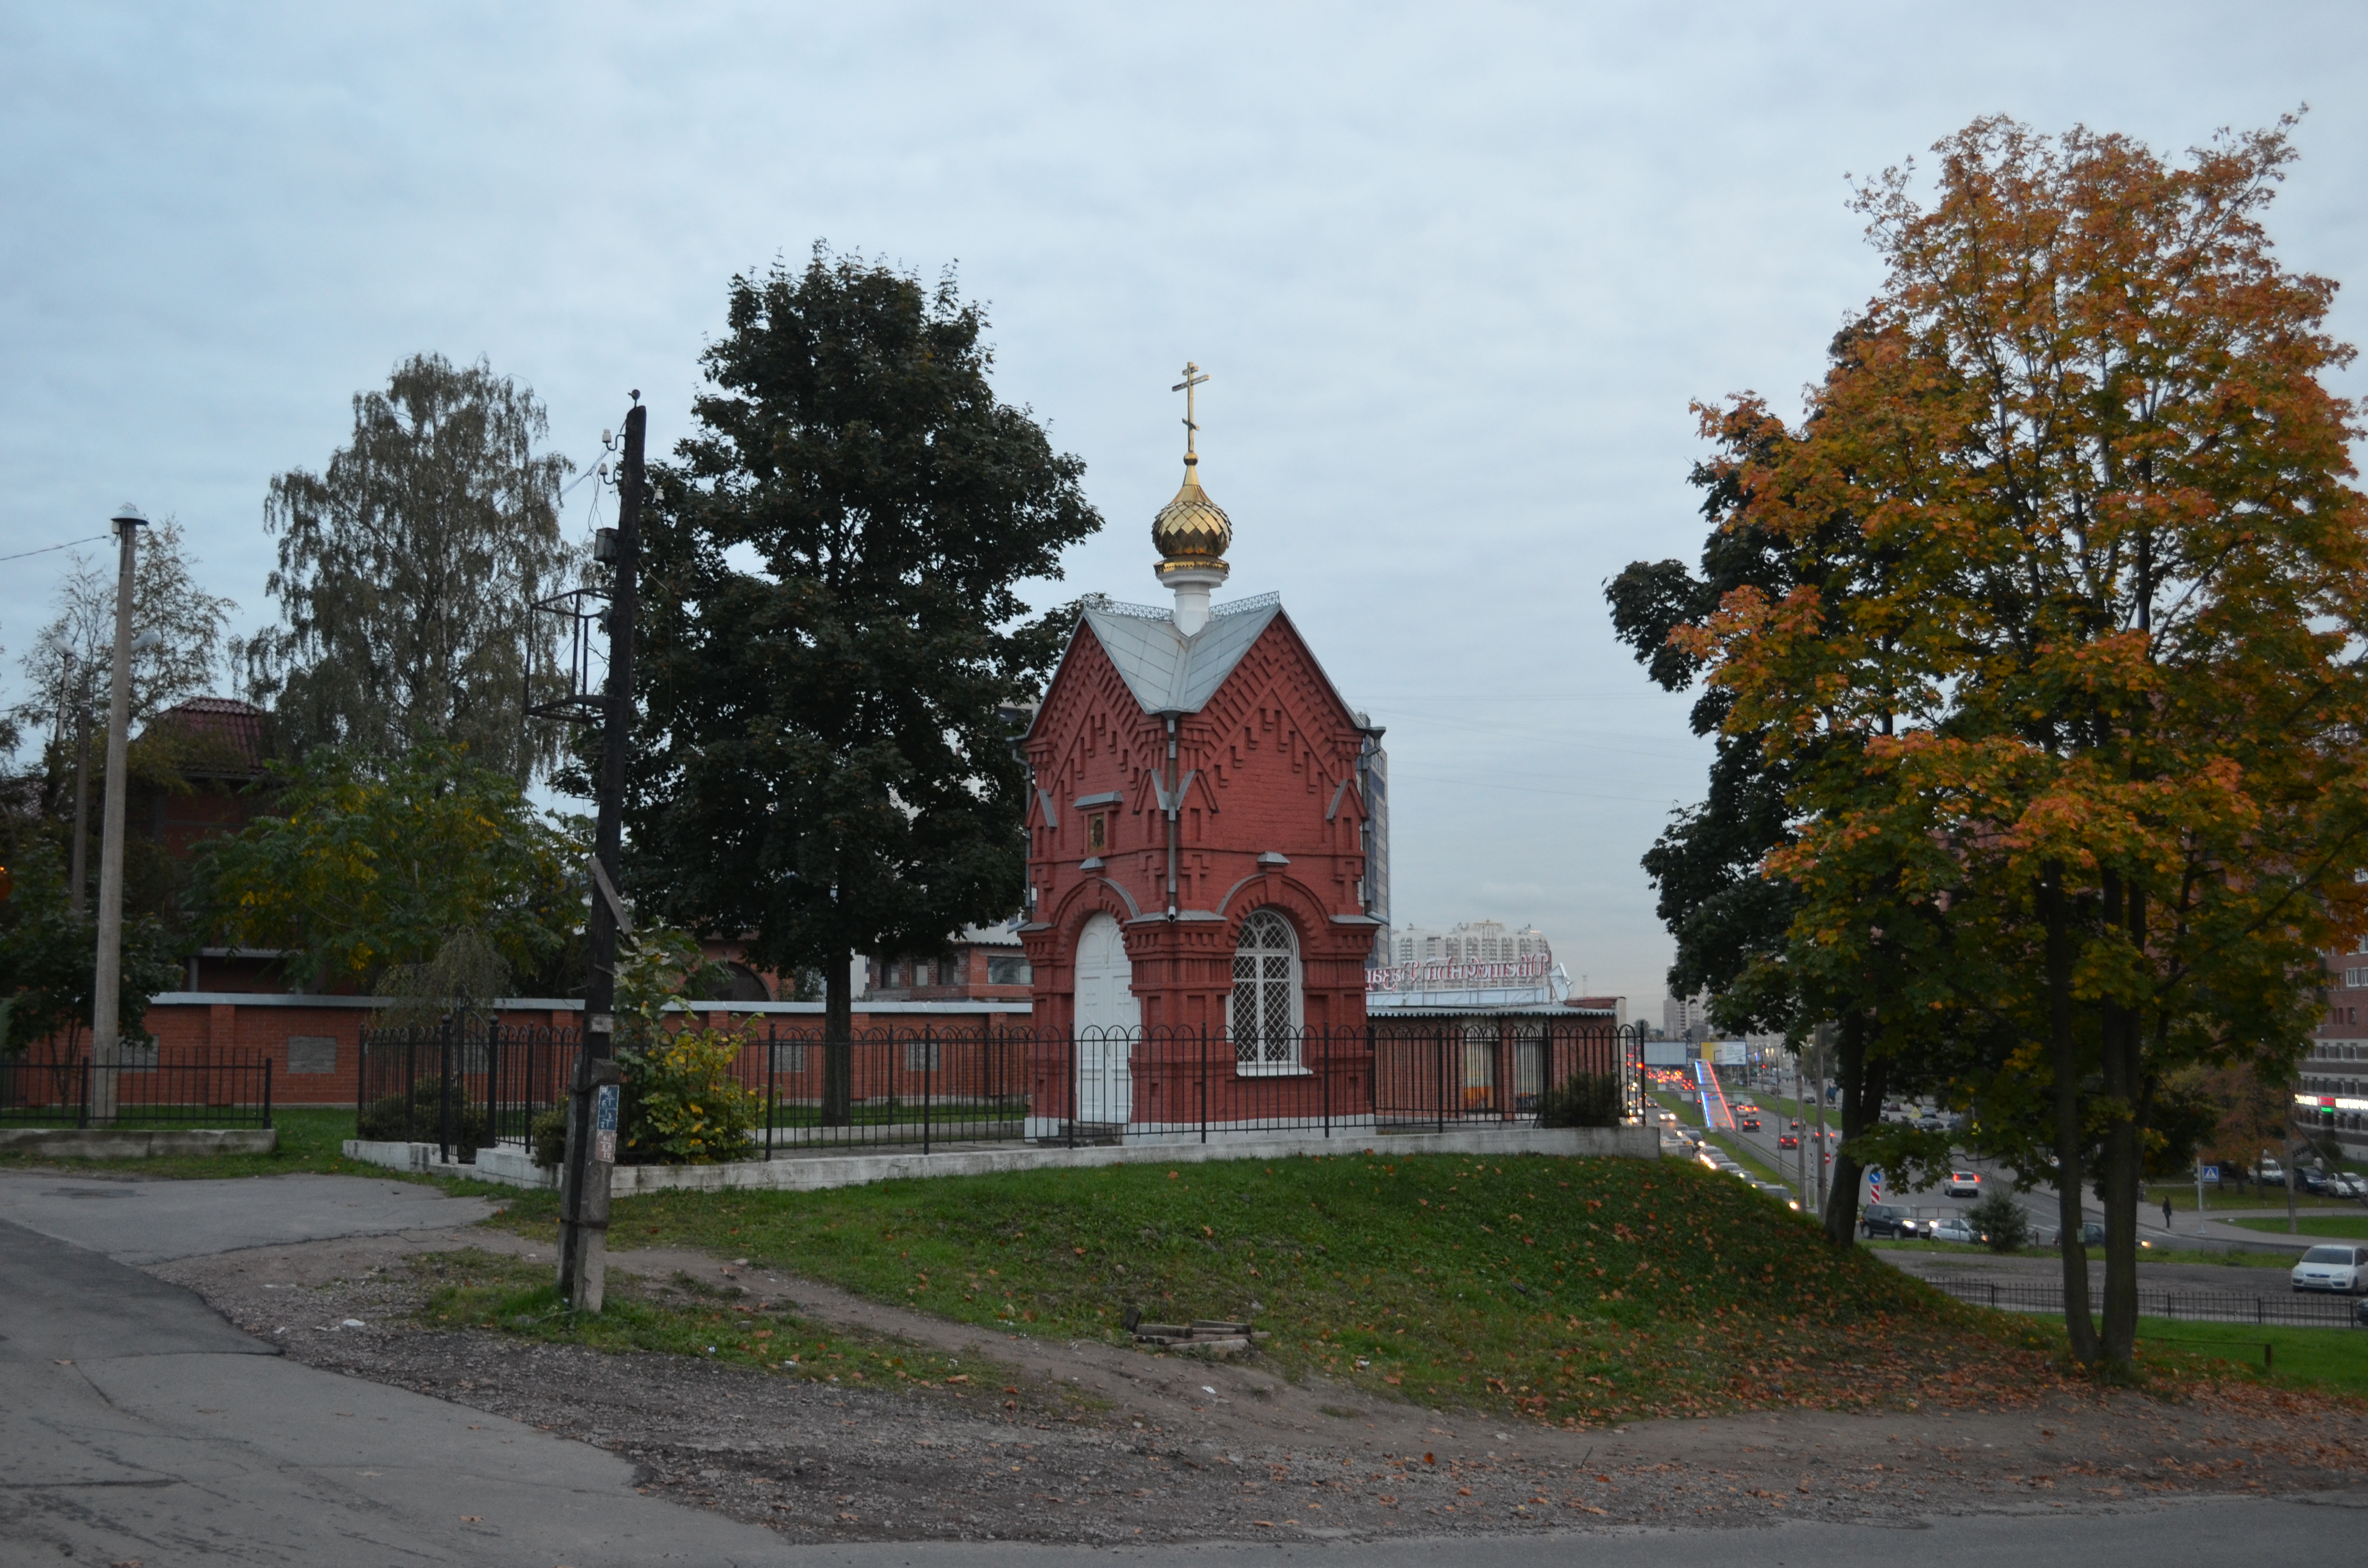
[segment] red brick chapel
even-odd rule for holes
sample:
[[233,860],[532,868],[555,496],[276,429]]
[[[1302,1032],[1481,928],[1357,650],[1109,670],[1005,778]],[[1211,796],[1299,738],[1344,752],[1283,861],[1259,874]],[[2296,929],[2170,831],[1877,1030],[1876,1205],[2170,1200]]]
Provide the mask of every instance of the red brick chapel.
[[[1317,1037],[1362,1034],[1366,965],[1383,920],[1368,881],[1368,767],[1381,733],[1348,706],[1274,594],[1212,605],[1211,593],[1227,579],[1232,524],[1200,484],[1190,399],[1198,373],[1189,367],[1183,485],[1153,522],[1156,577],[1173,599],[1167,607],[1089,601],[1021,745],[1031,774],[1029,916],[1019,932],[1032,967],[1034,1024],[1042,1036],[1185,1041],[1232,1056],[1236,1076],[1311,1074]],[[1141,1122],[1147,1114],[1138,1083],[1131,1118],[1122,1100],[1105,1119]]]

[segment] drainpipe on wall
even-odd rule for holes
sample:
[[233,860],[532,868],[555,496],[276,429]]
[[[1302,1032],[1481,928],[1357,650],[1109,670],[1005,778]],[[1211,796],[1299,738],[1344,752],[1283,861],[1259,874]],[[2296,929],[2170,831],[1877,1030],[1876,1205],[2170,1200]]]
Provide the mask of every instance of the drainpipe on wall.
[[1180,801],[1180,787],[1177,780],[1178,720],[1171,713],[1166,720],[1167,736],[1166,778],[1163,786],[1167,823],[1167,920],[1174,923],[1178,917],[1178,825]]

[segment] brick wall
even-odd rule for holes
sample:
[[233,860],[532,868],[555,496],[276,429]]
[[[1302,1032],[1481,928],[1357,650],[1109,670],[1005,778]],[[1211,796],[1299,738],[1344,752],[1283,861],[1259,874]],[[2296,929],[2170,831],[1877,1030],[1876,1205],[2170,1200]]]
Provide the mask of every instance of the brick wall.
[[[167,993],[151,1001],[145,1027],[158,1040],[160,1062],[230,1053],[271,1061],[273,1100],[279,1105],[353,1105],[357,1096],[359,1038],[381,1008],[376,998],[244,993]],[[930,1024],[1027,1023],[1030,1009],[1024,1003],[881,1005],[855,1011],[853,1021],[858,1031],[875,1027],[918,1028]],[[700,1011],[712,1024],[781,1022],[819,1025],[823,1004],[712,1004]],[[580,1024],[580,1006],[572,1002],[524,999],[503,1006],[497,1014],[502,1024],[575,1030]]]

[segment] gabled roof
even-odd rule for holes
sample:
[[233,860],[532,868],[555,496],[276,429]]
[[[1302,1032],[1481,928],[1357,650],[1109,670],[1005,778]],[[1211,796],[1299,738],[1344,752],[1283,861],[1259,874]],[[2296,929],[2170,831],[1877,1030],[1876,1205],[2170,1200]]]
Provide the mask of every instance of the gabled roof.
[[1269,594],[1212,608],[1210,621],[1190,639],[1178,633],[1170,609],[1103,602],[1087,607],[1080,631],[1090,630],[1147,714],[1192,713],[1203,708],[1281,610],[1279,595]]
[[266,727],[269,717],[263,709],[238,699],[212,697],[193,698],[150,718],[142,735],[173,731],[191,745],[180,771],[192,778],[254,778],[264,777],[268,744]]

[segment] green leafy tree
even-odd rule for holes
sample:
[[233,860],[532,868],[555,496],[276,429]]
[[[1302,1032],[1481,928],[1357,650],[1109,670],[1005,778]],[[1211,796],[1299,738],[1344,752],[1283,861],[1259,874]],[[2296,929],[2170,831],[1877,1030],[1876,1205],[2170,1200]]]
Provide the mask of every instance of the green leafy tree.
[[[199,847],[197,878],[200,910],[221,941],[289,950],[290,977],[305,984],[363,985],[401,966],[435,966],[440,955],[478,973],[494,956],[515,975],[543,975],[569,950],[581,928],[585,846],[579,825],[536,812],[509,775],[472,764],[460,746],[430,742],[388,757],[339,748],[319,748],[295,767],[274,766],[284,781],[269,815]],[[447,951],[461,932],[471,932],[469,955]]]
[[275,709],[284,744],[296,755],[327,744],[391,756],[422,736],[465,744],[473,756],[525,783],[560,758],[560,726],[529,723],[523,710],[529,674],[552,666],[557,622],[529,613],[530,602],[570,585],[580,562],[559,531],[559,484],[572,466],[564,456],[535,450],[548,431],[545,412],[531,392],[480,363],[459,368],[438,355],[419,355],[398,364],[386,388],[355,396],[353,437],[318,474],[300,469],[275,475],[265,507],[267,528],[279,537],[278,562],[267,584],[282,620],[237,647],[254,699]]
[[[2363,888],[2351,878],[2368,843],[2368,507],[2349,483],[2356,412],[2320,381],[2351,357],[2323,330],[2333,284],[2278,266],[2260,217],[2292,153],[2283,131],[2223,139],[2174,167],[2128,139],[2078,131],[2055,139],[1987,119],[1944,142],[1930,204],[1896,170],[1860,195],[1889,273],[1850,355],[1812,393],[1812,415],[1741,475],[1754,521],[1824,558],[1784,596],[1744,586],[1680,639],[1736,696],[1729,723],[1790,750],[1849,737],[1855,758],[1828,745],[1789,791],[1800,831],[1766,863],[1801,892],[1788,948],[1798,968],[1851,963],[1853,945],[1906,939],[1897,1018],[1931,1015],[1924,1042],[1992,1151],[2059,1193],[2069,1338],[2083,1363],[2125,1366],[2135,1335],[2135,1203],[2165,1088],[2190,1066],[2244,1066],[2283,1083],[2320,1007],[2318,951],[2361,934]],[[2093,1180],[2105,1205],[2103,1324],[2090,1318],[2078,1199]],[[1857,519],[1854,537],[1825,532],[1834,516]],[[1746,399],[1728,417],[1768,423]]]
[[1024,778],[1005,708],[1039,688],[1053,643],[1042,625],[1026,626],[1018,585],[1059,574],[1058,552],[1100,526],[1080,490],[1081,460],[1056,453],[1029,411],[996,401],[981,312],[944,279],[932,290],[904,273],[817,250],[808,267],[733,280],[726,335],[704,357],[712,390],[695,404],[700,430],[653,472],[655,496],[644,525],[642,631],[635,672],[642,722],[628,806],[632,880],[678,922],[746,938],[752,962],[823,972],[829,1054],[825,1114],[848,1116],[851,954],[934,949],[962,926],[1007,917],[1024,901]]
[[[1916,909],[1898,901],[1893,850],[1879,842],[1859,843],[1845,918],[1814,945],[1794,942],[1804,891],[1769,863],[1797,838],[1803,779],[1812,773],[1844,780],[1856,777],[1863,736],[1845,726],[1804,735],[1770,723],[1739,722],[1733,690],[1720,681],[1701,682],[1708,661],[1687,629],[1713,618],[1732,595],[1782,601],[1799,592],[1852,604],[1884,594],[1893,564],[1884,551],[1868,550],[1852,513],[1840,508],[1784,531],[1762,525],[1748,477],[1779,465],[1797,438],[1748,403],[1736,411],[1699,410],[1716,451],[1692,473],[1710,527],[1698,575],[1679,562],[1635,562],[1606,586],[1616,631],[1665,690],[1701,688],[1691,717],[1696,733],[1717,736],[1705,801],[1680,812],[1643,858],[1678,949],[1668,978],[1674,994],[1712,991],[1715,1021],[1735,1031],[1784,1030],[1800,1050],[1823,1020],[1838,1024],[1819,1058],[1836,1080],[1844,1142],[1837,1153],[1823,1224],[1836,1245],[1854,1245],[1860,1176],[1873,1159],[1902,1171],[1947,1160],[1945,1140],[1885,1129],[1879,1114],[1886,1095],[1922,1085],[1930,998],[1915,995],[1907,957],[1936,936]],[[1855,360],[1856,329],[1837,335],[1829,353],[1838,369]],[[1891,716],[1876,712],[1870,728],[1886,733]],[[1839,865],[1832,858],[1823,867],[1829,885]]]
[[[11,891],[0,908],[0,1050],[14,1056],[39,1041],[52,1040],[68,1055],[82,1042],[92,1012],[97,933],[94,918],[74,916],[68,902],[64,863],[57,846],[21,821],[10,824],[15,841],[6,864]],[[125,1038],[139,1038],[151,995],[174,989],[181,974],[163,925],[150,915],[125,921],[118,1014]]]

